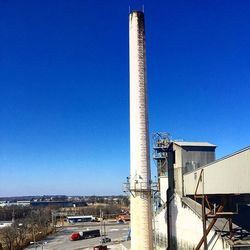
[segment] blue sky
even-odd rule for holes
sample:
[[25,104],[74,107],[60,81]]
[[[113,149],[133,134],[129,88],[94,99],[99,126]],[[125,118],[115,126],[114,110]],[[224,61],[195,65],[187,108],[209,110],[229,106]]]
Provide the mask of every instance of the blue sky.
[[[250,45],[250,1],[231,1],[227,0],[203,1],[147,1],[83,0],[39,1],[13,1],[5,0],[0,3],[0,196],[15,195],[55,194],[80,195],[122,194],[122,185],[129,173],[129,110],[128,49],[128,17],[129,5],[133,9],[140,9],[143,4],[145,9],[149,104],[150,134],[157,131],[168,131],[174,139],[181,139],[193,141],[207,141],[217,145],[217,159],[249,145],[250,103]],[[155,173],[155,166],[152,162],[153,176]]]

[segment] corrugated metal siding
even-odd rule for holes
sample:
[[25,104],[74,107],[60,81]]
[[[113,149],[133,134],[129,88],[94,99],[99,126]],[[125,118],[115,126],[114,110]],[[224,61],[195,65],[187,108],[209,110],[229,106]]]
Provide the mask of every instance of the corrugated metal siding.
[[215,159],[215,154],[214,149],[216,148],[198,147],[182,147],[183,149],[182,154],[182,158],[183,174],[190,172],[196,169],[214,161]]
[[[245,150],[224,159],[208,165],[204,167],[204,194],[250,194],[250,150],[249,148]],[[193,195],[195,190],[200,173],[202,168],[184,175],[184,191],[185,195]],[[201,181],[197,192],[200,194],[202,193],[202,183]]]

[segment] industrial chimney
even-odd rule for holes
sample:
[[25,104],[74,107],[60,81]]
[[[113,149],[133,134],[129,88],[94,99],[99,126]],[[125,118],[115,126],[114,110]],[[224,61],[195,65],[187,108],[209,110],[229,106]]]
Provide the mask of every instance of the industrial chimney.
[[151,184],[149,150],[148,119],[147,94],[146,67],[145,42],[144,13],[139,11],[132,11],[129,16],[129,47],[130,69],[130,181],[131,203],[130,207],[131,217],[131,250],[153,250],[152,231],[152,217],[151,194]]

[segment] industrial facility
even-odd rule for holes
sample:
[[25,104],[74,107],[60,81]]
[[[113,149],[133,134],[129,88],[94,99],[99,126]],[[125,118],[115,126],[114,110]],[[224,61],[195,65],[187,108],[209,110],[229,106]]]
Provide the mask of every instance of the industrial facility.
[[206,142],[191,142],[170,140],[167,133],[155,133],[153,144],[153,157],[157,167],[157,181],[156,185],[151,181],[150,170],[148,124],[146,64],[144,13],[139,11],[132,11],[129,16],[130,74],[130,175],[128,181],[128,190],[130,194],[131,208],[131,244],[124,244],[123,249],[141,250],[162,249],[212,249],[217,250],[228,249],[250,249],[250,147],[241,150],[216,161],[215,155],[216,145]]
[[188,142],[170,141],[164,134],[158,133],[158,138],[154,144],[154,158],[160,171],[158,171],[159,196],[155,208],[155,241],[156,249],[224,249],[250,249],[250,223],[246,221],[250,213],[250,185],[249,181],[250,173],[250,148],[246,148],[240,151],[219,160],[215,160],[215,145],[205,142]]

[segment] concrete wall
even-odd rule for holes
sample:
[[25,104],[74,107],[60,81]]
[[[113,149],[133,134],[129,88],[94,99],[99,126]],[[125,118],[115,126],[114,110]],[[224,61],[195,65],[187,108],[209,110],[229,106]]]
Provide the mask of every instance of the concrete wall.
[[168,183],[168,177],[166,176],[160,176],[159,178],[160,190],[160,194],[161,202],[162,202],[166,203],[167,199],[167,195]]
[[[171,212],[170,221],[171,244],[170,249],[173,250],[192,250],[196,247],[202,236],[202,222],[201,217],[197,214],[189,207],[182,202],[180,196],[175,195],[174,199],[170,203],[170,214]],[[155,237],[154,242],[156,250],[162,250],[167,248],[167,209],[163,209],[161,212],[156,215],[154,220],[155,230]],[[231,250],[230,245],[225,241],[212,229],[209,234],[207,239],[208,245],[208,250]],[[200,248],[203,249],[203,246]]]
[[167,246],[167,210],[165,209],[163,209],[155,216],[154,221],[155,230],[154,239],[154,245],[155,245],[154,249],[157,250],[166,250]]
[[173,165],[174,173],[174,188],[175,192],[181,196],[182,196],[183,191],[182,178],[182,151],[183,151],[181,147],[177,145],[174,144],[173,146],[173,150],[174,154],[175,155],[173,159],[174,161]]
[[[196,247],[202,236],[202,221],[200,217],[196,214],[187,206],[182,203],[181,198],[177,195],[175,195],[174,199],[171,201],[170,210],[171,215],[170,220],[171,235],[171,239],[172,245],[170,249],[172,250],[177,249],[179,250],[184,249],[182,250],[194,249]],[[207,243],[208,241],[208,250],[222,250],[226,249],[229,250],[230,246],[212,229],[209,233]]]
[[162,206],[155,214],[153,221],[155,231],[154,234],[154,249],[159,250],[165,250],[167,247],[167,214],[166,205],[167,197],[168,181],[168,177],[166,176],[160,176],[159,178],[160,190],[160,194],[161,204]]

